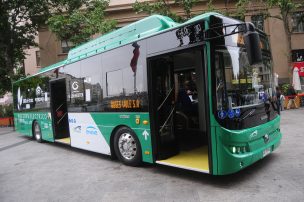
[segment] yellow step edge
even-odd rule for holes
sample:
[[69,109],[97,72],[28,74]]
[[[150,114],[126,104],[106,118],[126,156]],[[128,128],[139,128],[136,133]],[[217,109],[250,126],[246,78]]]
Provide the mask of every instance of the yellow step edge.
[[191,170],[207,173],[209,173],[208,149],[208,148],[209,147],[206,146],[198,148],[188,151],[182,151],[177,155],[164,160],[161,160],[155,162],[159,164],[166,165]]
[[56,139],[55,142],[57,142],[65,144],[70,144],[71,143],[70,138],[69,136],[68,138]]

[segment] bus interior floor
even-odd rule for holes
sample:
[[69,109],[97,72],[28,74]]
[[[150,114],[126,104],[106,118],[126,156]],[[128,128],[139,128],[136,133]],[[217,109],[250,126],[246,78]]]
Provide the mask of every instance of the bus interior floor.
[[163,165],[167,165],[180,168],[192,170],[207,173],[209,173],[208,152],[208,146],[203,146],[187,151],[180,151],[180,153],[179,154],[164,160],[161,160],[155,162]]

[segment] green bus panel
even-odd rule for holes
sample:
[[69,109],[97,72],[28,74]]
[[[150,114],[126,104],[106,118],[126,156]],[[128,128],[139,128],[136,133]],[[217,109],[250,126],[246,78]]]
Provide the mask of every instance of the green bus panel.
[[[139,113],[90,113],[95,123],[104,136],[108,144],[111,145],[111,135],[114,135],[113,132],[117,127],[126,126],[132,129],[136,134],[141,144],[143,161],[146,162],[153,163],[152,148],[151,138],[150,127],[149,113],[143,113],[137,112]],[[143,121],[147,121],[148,124],[143,124]],[[136,122],[136,120],[139,121],[140,122]]]
[[[281,139],[282,135],[279,128],[280,122],[280,117],[278,116],[277,118],[265,124],[255,127],[247,129],[241,130],[228,130],[221,127],[216,127],[217,144],[217,158],[218,164],[217,173],[213,173],[220,175],[230,174],[238,171],[246,167],[263,158],[267,155],[275,150],[279,146]],[[212,157],[216,158],[216,156]]]
[[[153,163],[151,138],[149,120],[149,113],[90,113],[95,122],[99,129],[102,133],[109,146],[110,142],[111,135],[114,135],[113,132],[117,127],[126,126],[132,129],[136,134],[141,144],[142,150],[142,156],[144,162]],[[14,113],[15,121],[15,125],[16,131],[26,136],[32,137],[32,126],[34,119],[38,122],[41,128],[42,135],[42,139],[50,142],[54,142],[54,139],[52,127],[51,114],[48,112],[28,112],[26,113]],[[148,124],[143,124],[144,119]],[[139,123],[135,121],[138,119]]]
[[41,128],[42,135],[42,139],[50,142],[54,142],[54,138],[53,134],[52,125],[51,115],[50,112],[18,112],[20,113],[15,112],[14,115],[15,125],[16,131],[22,134],[27,136],[32,137],[32,125],[34,120],[36,120],[39,124]]

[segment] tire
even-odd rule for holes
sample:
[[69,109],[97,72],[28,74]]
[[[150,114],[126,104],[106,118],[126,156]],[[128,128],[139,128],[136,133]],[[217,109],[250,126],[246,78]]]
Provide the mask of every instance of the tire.
[[40,143],[42,142],[42,135],[40,126],[38,122],[36,120],[33,125],[33,135],[35,140]]
[[130,129],[126,127],[121,127],[123,128],[118,129],[115,134],[114,137],[114,150],[116,155],[120,161],[126,165],[131,166],[139,166],[142,162],[142,152],[140,143],[138,139],[133,130]]

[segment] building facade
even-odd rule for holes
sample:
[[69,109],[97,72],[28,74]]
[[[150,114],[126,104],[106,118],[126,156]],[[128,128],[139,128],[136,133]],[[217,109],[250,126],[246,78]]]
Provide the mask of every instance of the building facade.
[[[40,60],[40,48],[38,47],[30,47],[30,48],[25,50],[25,54],[24,65],[25,75],[32,75],[36,73],[41,67]],[[35,41],[38,45],[39,38],[38,40],[38,35],[35,39]]]
[[[290,83],[292,76],[292,65],[288,63],[287,55],[288,55],[288,47],[283,21],[276,18],[270,18],[264,19],[260,12],[265,8],[261,5],[252,3],[247,7],[247,11],[245,17],[245,21],[254,23],[259,28],[263,30],[269,36],[274,64],[274,71],[278,76],[278,81],[280,84],[285,83]],[[54,33],[50,32],[47,27],[42,27],[39,31],[38,40],[39,46],[39,50],[36,49],[31,53],[35,55],[30,59],[35,61],[34,62],[25,64],[26,73],[34,74],[40,67],[44,67],[65,59],[67,56],[68,48],[72,44],[67,44],[57,39]],[[132,5],[136,0],[111,0],[110,5],[107,10],[108,17],[117,21],[117,26],[121,27],[148,16],[144,13],[137,14],[133,9]],[[304,21],[303,23],[304,8],[300,8],[300,10],[292,14],[290,23],[292,27],[291,41],[292,57],[293,62],[304,62]],[[235,1],[213,1],[213,7],[217,10],[232,13],[236,12]],[[192,10],[192,14],[195,15],[203,13],[208,10],[207,1],[203,0],[198,2],[196,6]],[[281,11],[277,8],[272,8],[267,11],[273,16],[279,15]],[[181,8],[172,5],[171,9],[179,15],[184,15],[184,14]]]

